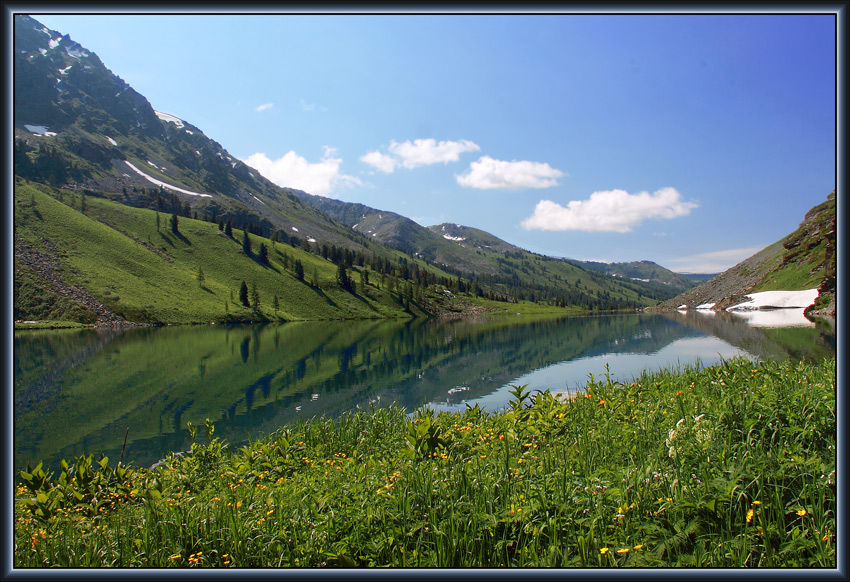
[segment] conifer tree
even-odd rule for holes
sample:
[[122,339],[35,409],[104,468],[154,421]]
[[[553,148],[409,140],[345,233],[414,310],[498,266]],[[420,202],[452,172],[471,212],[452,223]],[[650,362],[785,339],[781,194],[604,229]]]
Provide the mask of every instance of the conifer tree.
[[252,284],[251,295],[252,309],[255,314],[259,314],[260,310],[260,299],[258,289],[255,280]]
[[264,265],[268,265],[268,250],[265,244],[261,243],[259,251],[259,262]]
[[244,233],[243,246],[243,250],[247,256],[251,256],[252,252],[250,238],[247,230],[245,230]]
[[179,233],[178,226],[178,219],[176,214],[172,214],[172,216],[170,222],[171,229],[172,233],[176,235],[177,234]]
[[242,304],[246,307],[250,307],[248,295],[248,289],[247,285],[244,280],[241,283],[239,297]]

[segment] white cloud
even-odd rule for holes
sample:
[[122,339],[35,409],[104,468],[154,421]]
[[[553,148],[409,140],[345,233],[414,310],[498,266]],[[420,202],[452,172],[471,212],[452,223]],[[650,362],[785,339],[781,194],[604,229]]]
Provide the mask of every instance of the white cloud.
[[762,250],[765,247],[750,247],[746,248],[707,252],[668,260],[672,266],[668,267],[671,271],[682,273],[720,273],[734,266]]
[[378,151],[373,151],[361,156],[360,161],[365,163],[384,173],[388,174],[393,172],[396,165],[396,160],[391,156],[382,153]]
[[278,160],[271,160],[263,153],[256,153],[243,160],[246,164],[258,170],[263,176],[281,187],[289,187],[303,190],[311,194],[331,197],[337,188],[355,185],[362,185],[361,181],[353,176],[343,174],[339,171],[343,159],[336,157],[336,149],[325,146],[321,162],[311,163],[293,151],[288,152]]
[[477,151],[481,148],[471,140],[450,141],[442,141],[438,142],[432,138],[426,139],[417,139],[412,142],[408,140],[401,143],[392,140],[388,148],[390,154],[384,154],[378,151],[369,152],[359,159],[384,173],[392,173],[398,165],[409,169],[442,162],[443,163],[458,161],[460,154],[471,151]]
[[476,162],[472,162],[469,169],[463,174],[456,175],[457,183],[464,187],[480,189],[504,189],[547,188],[557,185],[557,178],[564,176],[564,172],[551,167],[548,163],[525,161],[507,161],[497,160],[487,156],[483,156]]
[[549,200],[541,200],[537,205],[532,216],[522,221],[521,226],[528,230],[548,230],[557,231],[576,230],[592,232],[628,232],[646,219],[670,219],[687,215],[699,205],[694,203],[681,201],[681,194],[673,188],[663,188],[652,194],[645,192],[630,194],[623,190],[617,190],[594,192],[587,201],[570,201],[567,207]]
[[274,104],[270,102],[271,103],[267,103],[257,106],[255,109],[256,112],[261,112],[270,109],[274,106]]
[[416,139],[412,143],[408,140],[402,143],[390,142],[389,151],[401,159],[401,165],[410,169],[417,167],[441,162],[445,163],[458,161],[460,154],[470,151],[477,151],[481,148],[473,142],[468,140],[454,141],[443,141],[437,142],[432,138],[426,139]]

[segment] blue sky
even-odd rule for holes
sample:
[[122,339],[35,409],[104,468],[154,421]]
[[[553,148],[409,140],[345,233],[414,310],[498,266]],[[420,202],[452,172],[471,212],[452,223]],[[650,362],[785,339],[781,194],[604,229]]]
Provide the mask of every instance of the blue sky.
[[679,272],[720,272],[794,231],[809,208],[823,201],[836,186],[836,48],[834,15],[705,14],[389,15],[31,14],[39,21],[95,52],[108,68],[147,98],[155,109],[187,120],[275,183],[403,214],[424,226],[446,222],[478,227],[532,252],[585,260],[616,261],[651,260]]

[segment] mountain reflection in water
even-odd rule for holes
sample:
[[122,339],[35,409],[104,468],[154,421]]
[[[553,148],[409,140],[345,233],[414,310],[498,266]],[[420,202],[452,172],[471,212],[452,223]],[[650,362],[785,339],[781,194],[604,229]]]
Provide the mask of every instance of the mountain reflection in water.
[[410,410],[430,403],[434,408],[464,406],[463,402],[481,402],[493,411],[508,405],[510,384],[528,384],[531,390],[547,388],[556,392],[580,389],[590,372],[599,378],[608,363],[612,378],[627,381],[646,368],[652,370],[700,361],[704,366],[737,355],[767,359],[818,359],[835,353],[834,331],[821,326],[777,329],[754,327],[724,312],[709,316],[692,313],[660,315],[638,313],[534,320],[511,316],[479,319],[445,320],[317,322],[230,326],[186,326],[124,330],[45,331],[17,333],[14,340],[14,446],[16,471],[42,460],[50,466],[84,453],[105,454],[117,462],[128,426],[130,433],[123,462],[147,467],[170,452],[189,449],[186,421],[202,426],[207,417],[215,423],[216,434],[234,446],[268,434],[283,425],[318,414],[335,416],[349,410],[398,403]]

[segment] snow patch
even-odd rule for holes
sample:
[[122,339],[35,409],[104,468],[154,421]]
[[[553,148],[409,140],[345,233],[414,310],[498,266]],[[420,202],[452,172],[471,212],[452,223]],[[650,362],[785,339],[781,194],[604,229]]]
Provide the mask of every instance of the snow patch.
[[60,74],[65,75],[67,74],[67,71],[73,67],[73,65],[69,65],[69,66],[63,69],[60,69],[58,70]]
[[677,310],[683,311],[687,311],[688,310],[688,306],[687,304],[683,304],[678,307]]
[[259,202],[264,205],[265,205],[265,203],[254,195],[252,193],[252,197]]
[[157,117],[163,121],[168,122],[174,123],[177,128],[183,128],[184,124],[181,119],[173,115],[164,112],[154,111]]
[[308,238],[308,242],[313,243],[317,242],[316,239],[312,238]]
[[185,132],[190,135],[193,135],[193,132],[190,130],[186,129]]
[[766,309],[805,308],[813,304],[819,295],[819,290],[817,288],[801,291],[769,291],[747,294],[749,300],[727,308],[726,311],[752,311]]
[[160,169],[154,163],[149,160],[147,161],[148,165],[149,165],[156,169]]
[[712,310],[716,303],[712,302],[713,303],[707,303],[701,304],[697,306],[696,307],[697,310]]
[[211,194],[195,192],[177,187],[158,180],[146,174],[129,161],[125,160],[125,164],[128,166],[138,174],[150,182],[161,187],[178,192],[194,196],[207,197],[212,197]]
[[48,127],[39,125],[29,125],[25,124],[24,126],[27,130],[36,135],[42,135],[48,132]]
[[104,136],[113,146],[117,146],[118,145],[116,141],[112,138],[108,136]]
[[66,51],[69,56],[76,58],[86,57],[88,56],[88,52],[80,48],[72,47],[66,47]]
[[462,241],[466,239],[463,237],[454,237],[450,235],[444,233],[443,238],[444,238],[448,240],[457,241]]
[[294,227],[291,227],[292,230],[296,232],[298,232],[298,228],[297,228],[293,226]]
[[49,42],[49,48],[51,49],[55,49],[60,43],[60,39],[51,39]]

